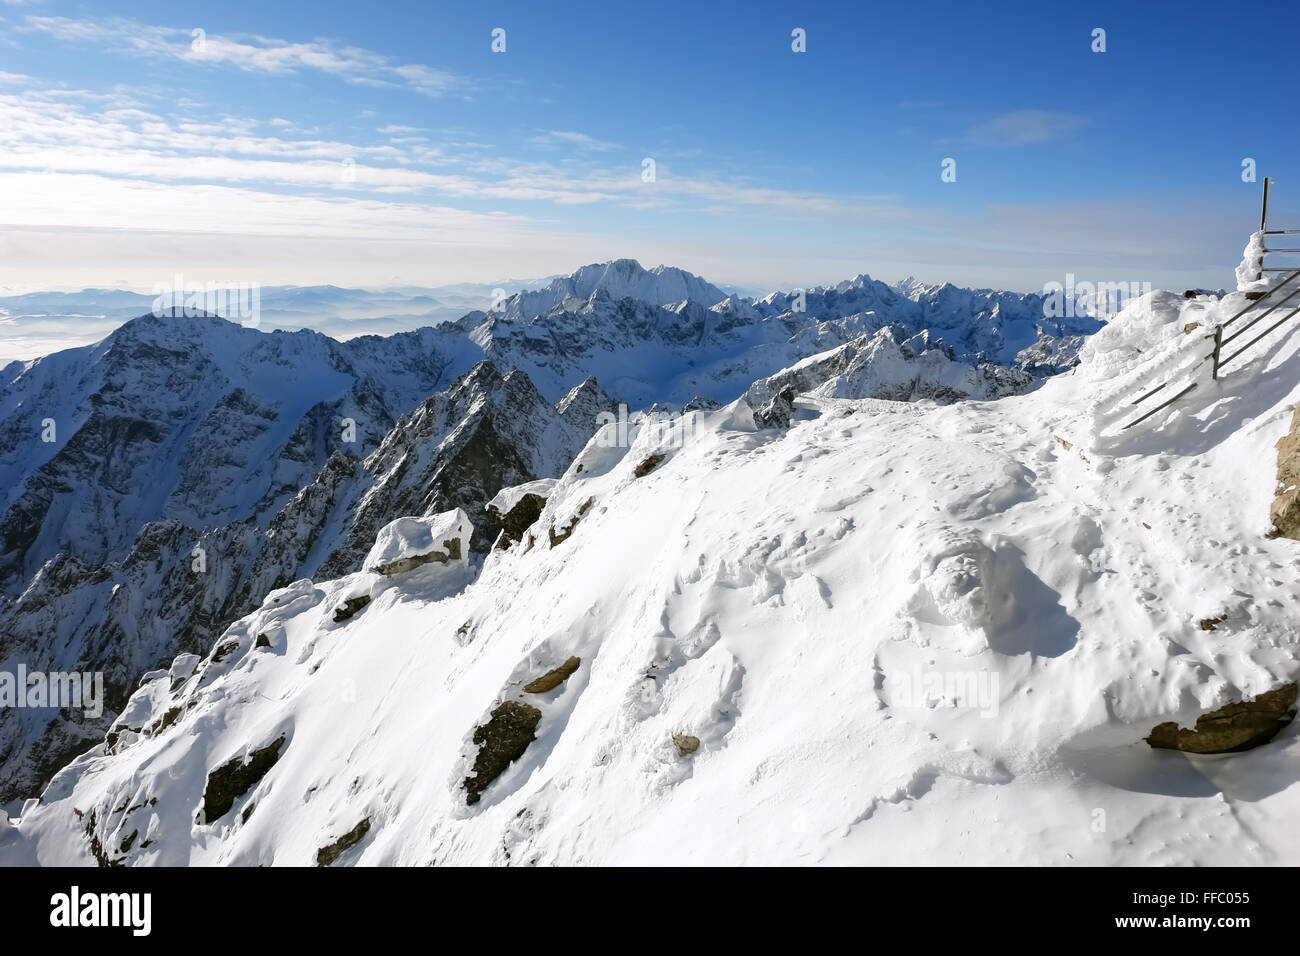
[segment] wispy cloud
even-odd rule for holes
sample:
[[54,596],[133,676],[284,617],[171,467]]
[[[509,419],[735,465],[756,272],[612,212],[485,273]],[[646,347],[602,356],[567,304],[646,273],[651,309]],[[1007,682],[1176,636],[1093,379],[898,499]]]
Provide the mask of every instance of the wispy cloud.
[[245,72],[279,75],[318,71],[357,85],[403,88],[432,97],[467,91],[473,85],[467,79],[447,70],[420,64],[401,64],[382,54],[351,46],[341,46],[330,40],[293,42],[259,36],[210,34],[200,28],[186,29],[158,26],[120,18],[102,20],[28,15],[20,29],[44,33],[64,42],[93,44],[105,48],[168,57],[189,63],[231,67]]
[[1068,138],[1088,124],[1088,118],[1082,115],[1058,111],[1035,109],[1021,109],[993,117],[971,128],[967,137],[970,142],[986,146],[1017,146],[1041,143]]
[[[407,193],[426,202],[453,200],[546,203],[567,207],[608,203],[628,208],[690,211],[715,215],[755,210],[790,219],[873,220],[897,218],[888,196],[837,197],[808,191],[778,189],[727,179],[703,171],[681,172],[661,162],[655,182],[644,182],[639,158],[624,164],[597,164],[568,156],[545,164],[532,155],[511,157],[491,150],[474,151],[411,134],[418,128],[392,124],[378,128],[381,139],[360,143],[321,138],[275,121],[226,115],[216,118],[169,118],[146,108],[124,91],[104,95],[72,90],[42,90],[31,84],[26,90],[0,93],[0,170],[83,174],[160,183],[187,183],[311,191],[314,195]],[[58,195],[42,194],[56,220],[61,216]]]
[[547,130],[542,130],[529,139],[532,144],[545,147],[558,148],[562,146],[575,147],[582,150],[597,151],[606,151],[620,149],[618,144],[597,139],[587,134],[573,131]]

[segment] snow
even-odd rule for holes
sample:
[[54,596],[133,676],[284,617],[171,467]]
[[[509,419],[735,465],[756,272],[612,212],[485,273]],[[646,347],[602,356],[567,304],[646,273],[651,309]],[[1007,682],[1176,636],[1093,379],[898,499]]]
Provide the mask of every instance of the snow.
[[1247,291],[1266,287],[1268,283],[1261,273],[1265,247],[1265,234],[1261,231],[1257,231],[1251,235],[1243,254],[1242,262],[1234,269],[1239,291]]
[[[1211,303],[1156,292],[1134,303],[1087,343],[1078,367],[1018,396],[933,406],[819,394],[803,399],[790,429],[758,429],[745,402],[689,414],[678,431],[633,421],[621,446],[607,424],[554,484],[530,538],[462,573],[295,582],[216,641],[235,649],[202,662],[177,690],[157,679],[139,689],[120,722],[141,728],[179,706],[177,722],[158,734],[128,734],[75,760],[0,838],[0,862],[88,863],[88,815],[103,846],[134,864],[302,864],[365,818],[372,827],[340,864],[1300,864],[1296,725],[1262,748],[1222,758],[1153,751],[1141,739],[1161,720],[1190,724],[1198,713],[1297,677],[1296,542],[1267,537],[1278,441],[1300,397],[1300,329],[1282,328],[1221,377],[1132,430],[1118,411],[1159,372],[1192,372],[1205,332],[1244,304],[1239,292]],[[461,784],[474,762],[473,732],[503,700],[541,710],[535,742],[469,807]],[[283,735],[287,740],[277,764],[218,821],[196,820],[208,772]],[[547,694],[526,694],[524,684],[576,655],[579,670]],[[381,532],[381,560],[419,550],[412,534]],[[335,624],[333,610],[359,592],[373,597],[362,612]],[[695,754],[679,755],[673,733],[699,737]],[[1214,631],[1196,622],[1224,615]]]
[[486,508],[494,510],[503,515],[508,513],[527,495],[536,495],[543,498],[547,497],[556,483],[556,478],[543,478],[502,489],[487,503]]
[[382,527],[364,561],[364,568],[382,574],[398,573],[389,569],[395,566],[411,565],[436,554],[446,556],[442,563],[463,565],[467,564],[472,525],[468,516],[461,508],[427,517],[401,517]]

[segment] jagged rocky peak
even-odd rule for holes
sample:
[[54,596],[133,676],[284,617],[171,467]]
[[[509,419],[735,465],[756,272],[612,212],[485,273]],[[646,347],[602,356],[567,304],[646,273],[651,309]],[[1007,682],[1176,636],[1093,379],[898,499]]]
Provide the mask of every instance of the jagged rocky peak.
[[501,311],[508,319],[527,320],[559,308],[570,311],[600,300],[617,301],[628,298],[654,306],[666,306],[689,300],[708,307],[727,298],[726,293],[700,277],[678,268],[661,265],[649,270],[633,259],[619,259],[585,266],[568,276],[555,279],[544,289],[518,292],[505,301]]

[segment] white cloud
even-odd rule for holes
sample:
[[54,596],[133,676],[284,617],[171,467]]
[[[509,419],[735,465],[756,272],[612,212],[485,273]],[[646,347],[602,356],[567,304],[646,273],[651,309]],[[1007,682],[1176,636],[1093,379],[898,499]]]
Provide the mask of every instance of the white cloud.
[[532,144],[552,148],[563,146],[569,146],[592,151],[604,151],[621,149],[617,144],[600,140],[581,132],[552,130],[541,130],[529,140]]
[[977,125],[969,131],[968,140],[976,144],[990,146],[1016,146],[1040,143],[1067,138],[1087,125],[1089,119],[1082,115],[1056,111],[1036,109],[1022,109],[999,115]]
[[120,18],[100,20],[28,15],[22,29],[44,33],[62,41],[88,43],[129,52],[168,57],[196,64],[224,65],[248,72],[283,75],[314,69],[353,84],[405,88],[431,97],[469,90],[471,83],[450,71],[419,64],[401,64],[384,55],[356,47],[339,46],[330,41],[293,42],[258,36],[230,36],[147,24]]

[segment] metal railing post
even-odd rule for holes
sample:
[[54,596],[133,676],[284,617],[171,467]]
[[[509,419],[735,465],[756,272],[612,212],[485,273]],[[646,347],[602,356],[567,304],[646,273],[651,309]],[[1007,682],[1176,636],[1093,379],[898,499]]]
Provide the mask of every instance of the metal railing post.
[[1222,324],[1215,327],[1214,336],[1214,348],[1211,356],[1212,362],[1212,380],[1217,381],[1220,363],[1220,355],[1223,337]]
[[[1269,194],[1271,182],[1271,178],[1266,176],[1263,182],[1263,193],[1261,213],[1261,221],[1260,230],[1262,236],[1267,230],[1267,217]],[[1260,270],[1257,276],[1257,281],[1263,278],[1263,260],[1264,256],[1261,253],[1260,260]]]

